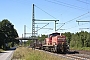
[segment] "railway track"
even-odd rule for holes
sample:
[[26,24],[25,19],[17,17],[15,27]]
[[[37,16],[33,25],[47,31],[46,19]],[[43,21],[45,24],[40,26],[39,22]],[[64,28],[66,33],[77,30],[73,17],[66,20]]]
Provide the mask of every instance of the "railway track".
[[90,60],[90,55],[84,54],[63,54],[51,53],[52,54],[56,54],[54,55],[60,56],[64,58],[66,58],[70,60]]
[[84,54],[71,52],[66,54],[62,54],[58,53],[59,54],[46,51],[40,50],[38,51],[42,51],[56,56],[60,57],[67,58],[67,60],[90,60],[90,55],[88,54]]
[[76,60],[90,60],[90,55],[84,54],[66,54],[65,56],[68,58],[72,59],[73,60],[73,59]]

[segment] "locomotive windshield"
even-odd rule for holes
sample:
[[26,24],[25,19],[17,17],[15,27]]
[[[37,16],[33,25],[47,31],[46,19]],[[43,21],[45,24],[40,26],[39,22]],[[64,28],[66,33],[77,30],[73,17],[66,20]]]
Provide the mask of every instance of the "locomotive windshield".
[[53,37],[54,36],[60,35],[60,33],[52,33]]
[[52,37],[55,36],[60,35],[60,33],[53,33],[49,35],[49,37],[52,36]]
[[49,34],[49,37],[53,35],[51,34]]

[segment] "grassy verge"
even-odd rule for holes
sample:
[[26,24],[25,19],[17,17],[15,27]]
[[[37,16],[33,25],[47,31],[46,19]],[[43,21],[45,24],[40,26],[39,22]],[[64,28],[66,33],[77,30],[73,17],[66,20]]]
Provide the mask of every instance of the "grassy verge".
[[13,58],[12,60],[16,59],[17,60],[17,59],[26,60],[66,60],[68,59],[56,56],[43,52],[44,51],[33,50],[29,48],[21,47],[19,47],[19,49],[18,47],[14,53]]
[[0,48],[0,52],[3,52],[5,50],[1,49]]
[[77,47],[73,47],[69,49],[79,50],[83,50],[90,51],[90,47],[83,47],[75,48]]

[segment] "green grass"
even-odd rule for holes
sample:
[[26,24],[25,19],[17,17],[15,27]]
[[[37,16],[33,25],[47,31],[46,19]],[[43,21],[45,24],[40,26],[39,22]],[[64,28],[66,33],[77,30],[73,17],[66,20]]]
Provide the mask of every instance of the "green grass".
[[77,47],[72,47],[69,49],[79,50],[83,50],[90,51],[90,47],[81,47],[75,48]]
[[19,47],[19,49],[18,47],[14,53],[13,58],[12,60],[16,59],[27,60],[66,60],[68,59],[56,56],[43,52],[44,51],[33,50],[29,48],[21,47]]
[[0,52],[3,52],[5,50],[1,49],[0,48]]

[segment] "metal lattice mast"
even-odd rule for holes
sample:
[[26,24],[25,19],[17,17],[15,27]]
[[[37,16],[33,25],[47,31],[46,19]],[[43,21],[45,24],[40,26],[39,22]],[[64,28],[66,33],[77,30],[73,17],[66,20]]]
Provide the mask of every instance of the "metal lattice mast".
[[[60,20],[52,20],[54,19],[50,20],[39,20],[35,19],[34,12],[34,6],[37,6],[33,4],[32,15],[32,35],[33,39],[32,39],[33,41],[37,33],[37,31],[35,31],[35,21],[54,21],[55,23],[55,32],[56,30],[56,22]],[[44,28],[46,26],[45,24]],[[42,28],[43,28],[43,27],[42,26]]]
[[34,3],[33,5],[32,16],[32,35],[33,39],[32,40],[34,39],[35,35],[35,21],[34,17],[35,19],[34,12]]

